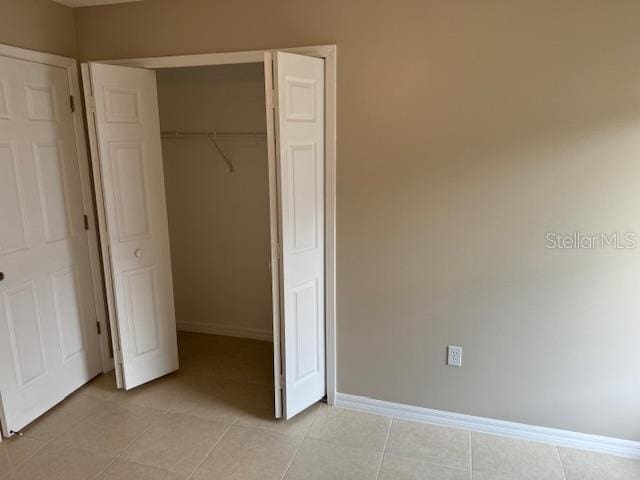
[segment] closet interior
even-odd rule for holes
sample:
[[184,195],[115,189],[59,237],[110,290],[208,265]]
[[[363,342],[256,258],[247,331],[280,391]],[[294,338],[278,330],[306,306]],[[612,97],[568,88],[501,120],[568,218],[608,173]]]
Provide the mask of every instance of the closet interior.
[[[190,360],[189,332],[228,337],[245,337],[255,340],[272,341],[272,313],[270,259],[270,228],[268,158],[266,133],[264,68],[262,62],[199,67],[160,69],[156,71],[163,159],[176,317],[181,364]],[[272,354],[270,349],[261,358],[260,371],[264,381],[273,381]],[[211,350],[220,344],[220,337],[211,337]],[[239,362],[246,361],[239,350],[235,354]],[[229,368],[223,365],[210,365],[210,369]]]

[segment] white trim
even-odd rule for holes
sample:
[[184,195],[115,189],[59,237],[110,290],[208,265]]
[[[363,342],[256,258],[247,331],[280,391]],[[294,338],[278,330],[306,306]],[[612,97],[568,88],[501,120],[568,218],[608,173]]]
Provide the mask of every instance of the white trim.
[[337,49],[335,45],[318,47],[318,52],[323,51],[322,55],[325,59],[325,185],[325,269],[326,275],[325,284],[326,358],[326,381],[327,401],[328,405],[334,405],[336,396],[337,386],[336,295],[336,184],[337,173],[336,169],[337,149]]
[[283,417],[282,360],[281,327],[280,323],[281,315],[280,259],[281,254],[280,241],[278,197],[278,181],[276,160],[275,127],[275,106],[273,78],[273,54],[269,52],[264,52],[265,104],[267,140],[270,216],[270,258],[272,305],[272,342],[279,347],[273,349],[273,366],[275,394],[274,399],[274,413],[276,418]]
[[177,322],[177,330],[187,332],[236,337],[273,342],[273,335],[271,330],[253,328],[226,324],[197,322]]
[[98,63],[104,63],[116,65],[150,69],[173,68],[230,64],[255,63],[262,63],[264,60],[264,52],[270,52],[281,51],[308,55],[328,59],[335,56],[336,50],[336,45],[322,45],[320,46],[290,48],[282,48],[267,50],[259,50],[215,53],[137,58],[127,59],[119,59],[96,61]]
[[253,51],[222,53],[187,55],[127,59],[98,61],[97,63],[106,63],[116,65],[150,69],[176,68],[230,64],[255,63],[263,63],[264,50]]
[[52,0],[55,2],[73,8],[92,6],[113,4],[122,3],[126,3],[138,1],[143,1],[141,0]]
[[332,406],[335,402],[337,383],[336,321],[336,171],[337,147],[337,45],[321,45],[317,46],[217,53],[125,59],[103,60],[102,63],[132,67],[153,69],[245,63],[260,63],[264,61],[264,53],[279,51],[309,55],[325,59],[325,198],[325,283],[326,349],[327,403]]
[[102,286],[101,261],[97,235],[92,191],[89,170],[89,159],[87,154],[81,97],[78,79],[77,61],[72,58],[0,44],[0,56],[33,62],[66,69],[69,85],[70,93],[74,97],[76,106],[75,111],[72,115],[73,119],[75,138],[75,143],[81,183],[82,199],[84,212],[88,216],[90,228],[87,234],[91,275],[96,319],[101,324],[102,334],[99,338],[103,371],[109,371],[114,363],[110,356],[106,326],[107,315],[104,307],[105,303],[104,294]]
[[377,414],[402,419],[425,422],[431,424],[464,429],[474,432],[490,434],[525,440],[550,444],[557,446],[586,450],[629,458],[640,458],[640,442],[537,426],[437,410],[421,407],[378,400],[367,397],[341,393],[337,393],[335,406],[347,409]]
[[52,66],[66,68],[68,69],[76,66],[76,60],[72,58],[41,52],[10,46],[11,45],[0,44],[0,56],[2,56],[44,64]]

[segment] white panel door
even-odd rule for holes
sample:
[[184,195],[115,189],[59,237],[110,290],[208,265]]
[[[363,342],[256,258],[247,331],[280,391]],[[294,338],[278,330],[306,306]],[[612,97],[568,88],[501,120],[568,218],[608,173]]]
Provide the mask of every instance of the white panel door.
[[277,172],[279,188],[278,193],[280,216],[281,254],[281,281],[282,315],[279,341],[281,345],[283,378],[280,385],[284,393],[283,411],[286,418],[290,418],[324,397],[326,392],[325,364],[324,263],[324,59],[280,52],[276,52],[274,58],[274,82]]
[[88,240],[85,229],[81,185],[72,114],[69,101],[70,93],[66,69],[0,56],[0,272],[0,410],[5,435],[19,430],[102,371],[89,260]]
[[93,110],[99,155],[99,164],[108,237],[108,252],[113,290],[117,331],[114,336],[114,350],[120,350],[124,388],[129,389],[179,369],[167,216],[155,72],[150,70],[89,63],[91,94],[87,102]]

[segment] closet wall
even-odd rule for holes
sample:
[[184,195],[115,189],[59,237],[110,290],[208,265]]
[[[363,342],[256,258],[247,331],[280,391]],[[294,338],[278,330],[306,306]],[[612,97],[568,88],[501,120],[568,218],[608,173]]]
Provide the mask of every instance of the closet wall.
[[[265,136],[243,137],[220,137],[218,143],[233,163],[235,172],[231,173],[223,159],[207,142],[206,138],[182,139],[163,139],[163,151],[177,322],[179,330],[186,330],[270,339],[272,315],[269,249],[270,245],[267,146]],[[263,64],[243,64],[181,69],[164,69],[157,72],[161,127],[163,131],[218,130],[266,130]]]

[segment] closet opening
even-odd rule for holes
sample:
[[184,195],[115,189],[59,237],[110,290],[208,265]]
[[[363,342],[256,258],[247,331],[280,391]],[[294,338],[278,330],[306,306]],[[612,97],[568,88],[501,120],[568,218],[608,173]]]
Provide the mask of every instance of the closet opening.
[[82,64],[82,68],[96,198],[100,232],[110,328],[113,340],[116,387],[141,393],[160,384],[172,411],[209,417],[229,413],[237,419],[289,418],[307,411],[326,395],[331,404],[335,396],[334,278],[335,271],[335,46],[302,48],[295,52],[265,51],[155,58]]
[[238,408],[251,408],[261,404],[263,411],[273,415],[273,319],[270,238],[269,175],[265,105],[264,67],[262,63],[239,64],[160,69],[156,73],[159,113],[179,358],[180,372],[215,384],[215,392],[222,396],[235,390],[252,392],[253,405],[238,405]]

